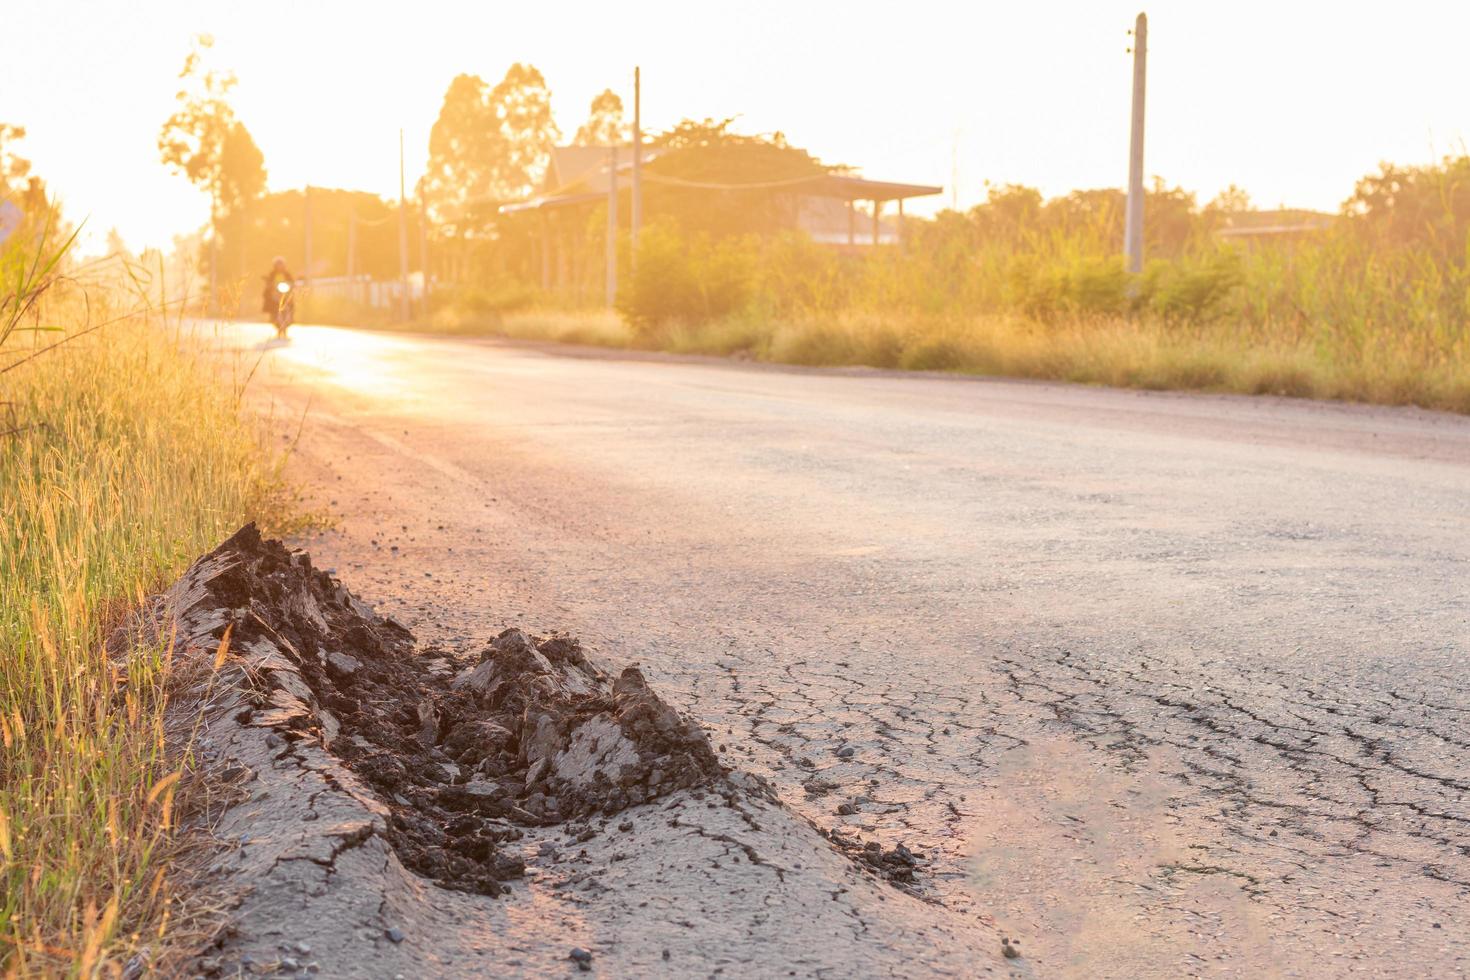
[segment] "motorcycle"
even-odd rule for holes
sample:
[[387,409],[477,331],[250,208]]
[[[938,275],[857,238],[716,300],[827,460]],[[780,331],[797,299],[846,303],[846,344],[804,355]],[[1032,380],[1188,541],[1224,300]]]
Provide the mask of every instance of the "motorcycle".
[[275,289],[277,293],[275,307],[272,318],[279,339],[286,339],[288,327],[294,322],[294,301],[295,297],[294,284],[288,281],[282,280],[276,284]]

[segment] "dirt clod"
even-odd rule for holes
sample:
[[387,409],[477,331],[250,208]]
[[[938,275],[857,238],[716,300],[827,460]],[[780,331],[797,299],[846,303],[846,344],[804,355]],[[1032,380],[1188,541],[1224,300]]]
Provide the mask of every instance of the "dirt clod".
[[886,851],[878,841],[863,842],[855,837],[849,837],[836,828],[826,834],[831,842],[857,864],[880,877],[903,889],[911,889],[920,860],[918,855],[901,843]]

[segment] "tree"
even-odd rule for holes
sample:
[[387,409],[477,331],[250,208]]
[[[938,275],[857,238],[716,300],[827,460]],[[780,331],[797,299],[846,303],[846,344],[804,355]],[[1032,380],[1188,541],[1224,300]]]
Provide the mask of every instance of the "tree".
[[219,181],[222,200],[226,208],[233,211],[261,196],[265,190],[266,174],[262,153],[244,125],[236,120],[225,136],[220,151]]
[[1342,206],[1343,213],[1351,219],[1354,227],[1370,233],[1380,241],[1397,246],[1430,245],[1448,256],[1463,257],[1470,234],[1470,156],[1445,157],[1438,165],[1404,166],[1382,163],[1378,173],[1366,175],[1357,182],[1353,194]]
[[988,185],[986,200],[970,210],[970,217],[982,241],[1002,241],[1014,246],[1037,231],[1043,207],[1043,199],[1039,190],[1018,184]]
[[266,174],[262,155],[242,123],[238,121],[226,98],[237,82],[235,75],[206,66],[205,55],[213,43],[209,35],[198,35],[179,75],[183,84],[175,96],[180,106],[162,127],[158,144],[162,160],[210,195],[215,212],[232,213],[260,195],[265,186]]
[[606,89],[592,100],[588,119],[577,132],[573,143],[585,146],[609,146],[619,144],[627,138],[627,128],[623,120],[624,110],[621,98],[610,89]]
[[519,63],[512,65],[502,80],[491,89],[480,76],[461,74],[452,80],[430,135],[429,163],[421,188],[437,223],[460,235],[473,234],[493,221],[498,203],[529,197],[543,173],[559,134],[551,114],[550,93],[539,70]]
[[1252,210],[1252,203],[1248,193],[1243,189],[1232,183],[1218,193],[1206,206],[1205,210],[1210,214],[1224,216],[1246,213]]
[[[312,276],[339,276],[351,272],[386,279],[398,277],[397,200],[388,201],[372,193],[313,186],[309,195],[312,232]],[[301,188],[265,194],[251,204],[245,221],[222,222],[219,257],[224,269],[265,270],[275,255],[286,257],[289,266],[299,273],[306,269],[304,251],[307,210],[306,194]],[[415,201],[409,200],[407,217],[411,228],[416,228],[419,216]],[[411,259],[418,254],[411,248]]]
[[493,181],[494,161],[504,155],[500,146],[501,134],[488,107],[488,86],[478,75],[460,74],[453,79],[445,95],[439,115],[431,130],[428,167],[419,187],[438,224],[454,226],[465,225],[466,209],[471,201],[492,200],[496,197]]
[[819,176],[842,168],[825,165],[806,151],[790,145],[783,134],[741,134],[730,131],[734,120],[684,120],[650,142],[660,152],[646,167],[645,214],[653,221],[663,214],[687,232],[704,232],[716,237],[772,233],[791,224],[797,198],[779,191],[783,182]]
[[497,188],[507,200],[529,196],[544,173],[549,161],[551,151],[561,136],[552,116],[549,90],[541,73],[533,66],[515,63],[490,93],[489,100],[490,109],[499,126],[505,152],[496,173]]
[[0,192],[18,190],[30,171],[31,166],[30,161],[15,154],[14,144],[26,137],[25,127],[0,123]]

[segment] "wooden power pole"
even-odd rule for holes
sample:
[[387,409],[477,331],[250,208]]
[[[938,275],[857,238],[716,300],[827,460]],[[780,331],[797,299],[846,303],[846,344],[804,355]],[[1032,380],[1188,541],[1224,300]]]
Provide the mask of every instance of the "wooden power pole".
[[1147,37],[1147,19],[1145,13],[1139,13],[1136,18],[1132,51],[1134,60],[1132,100],[1129,178],[1127,194],[1124,248],[1128,272],[1135,273],[1142,272],[1143,260],[1144,202],[1143,171]]

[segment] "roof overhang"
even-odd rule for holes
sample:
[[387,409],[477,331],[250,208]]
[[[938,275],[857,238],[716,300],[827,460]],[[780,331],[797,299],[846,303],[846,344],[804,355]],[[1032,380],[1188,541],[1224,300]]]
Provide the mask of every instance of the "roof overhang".
[[[780,181],[777,186],[767,183],[750,185],[750,191],[762,190],[800,196],[833,198],[848,201],[865,201],[884,202],[940,194],[944,188],[938,186],[879,181],[839,174],[818,174],[811,177]],[[599,201],[608,197],[605,191],[541,195],[523,202],[500,206],[499,211],[504,214],[560,208]],[[649,175],[650,181],[698,189],[726,191],[740,191],[741,185],[687,181],[657,181],[657,175]]]

